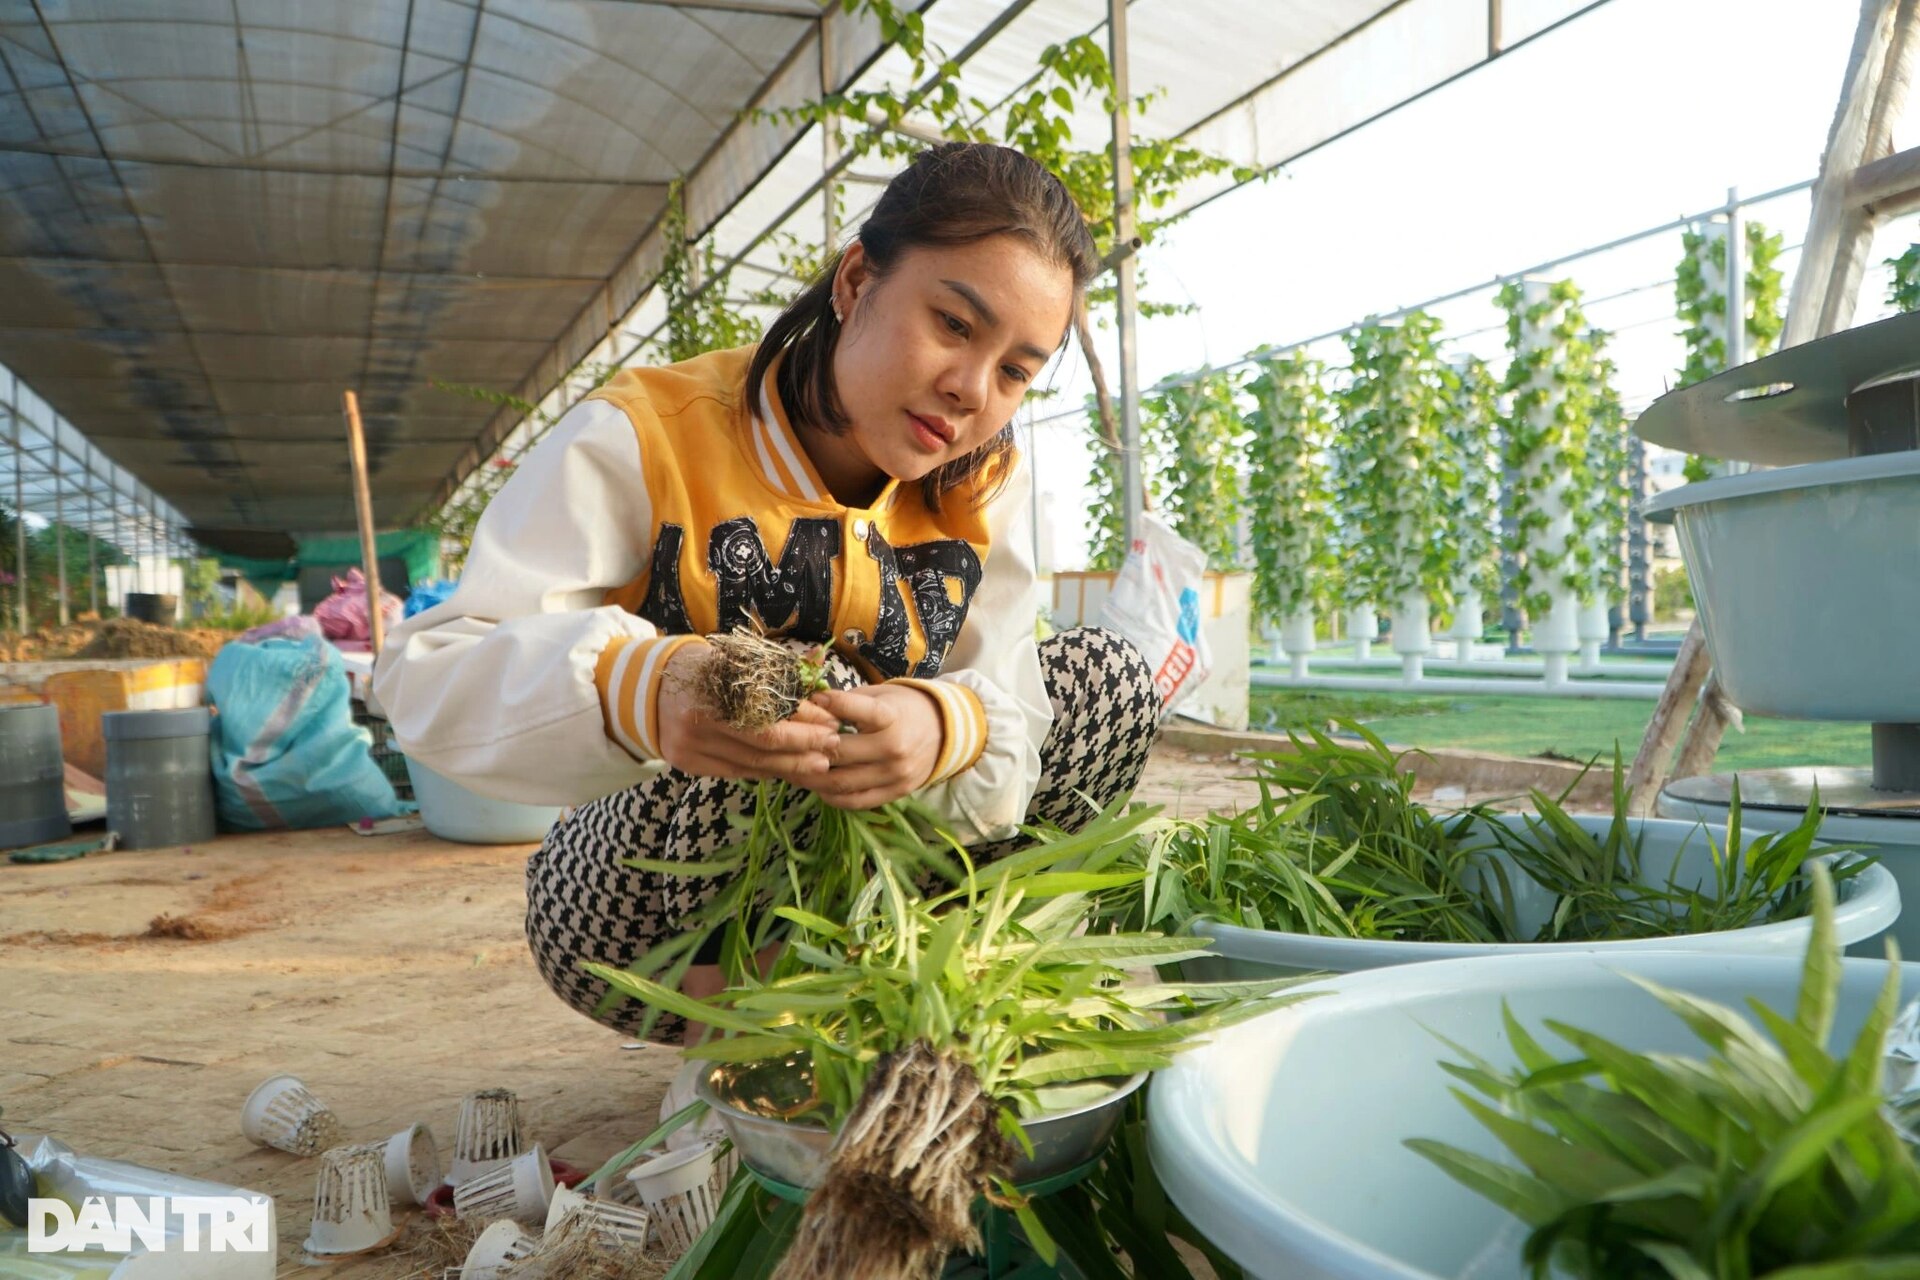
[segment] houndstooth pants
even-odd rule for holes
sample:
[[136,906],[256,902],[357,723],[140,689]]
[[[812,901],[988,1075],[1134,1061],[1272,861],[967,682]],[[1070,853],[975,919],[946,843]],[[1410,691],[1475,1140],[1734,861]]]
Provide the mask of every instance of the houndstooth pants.
[[[553,828],[528,864],[526,934],[536,965],[548,984],[574,1009],[591,1017],[607,985],[581,970],[584,961],[620,968],[678,932],[682,918],[723,887],[717,878],[664,875],[624,865],[622,860],[639,856],[680,861],[702,860],[740,838],[730,816],[748,814],[754,798],[753,783],[695,777],[670,769],[652,780],[577,808]],[[1055,718],[1041,752],[1041,777],[1026,819],[1076,831],[1101,808],[1135,787],[1143,771],[1161,707],[1146,662],[1127,641],[1107,631],[1084,627],[1056,634],[1039,644],[1040,659]],[[598,1020],[626,1034],[635,1035],[646,1010],[628,1000]],[[837,655],[830,655],[828,678],[837,688],[861,684],[859,673]],[[683,1019],[666,1015],[648,1033],[658,1041],[676,1042],[684,1028]],[[976,861],[986,862],[1020,845],[1019,837],[972,849]]]

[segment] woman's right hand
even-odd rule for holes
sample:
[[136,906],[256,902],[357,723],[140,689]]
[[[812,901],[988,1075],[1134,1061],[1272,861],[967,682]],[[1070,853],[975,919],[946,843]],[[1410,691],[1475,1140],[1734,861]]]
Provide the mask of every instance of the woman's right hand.
[[760,732],[744,732],[727,726],[700,704],[694,692],[695,677],[712,650],[703,640],[678,646],[669,659],[658,692],[658,740],[663,759],[674,768],[688,775],[732,779],[780,779],[802,787],[817,784],[830,768],[841,739],[838,720],[811,701],[803,701],[792,717]]

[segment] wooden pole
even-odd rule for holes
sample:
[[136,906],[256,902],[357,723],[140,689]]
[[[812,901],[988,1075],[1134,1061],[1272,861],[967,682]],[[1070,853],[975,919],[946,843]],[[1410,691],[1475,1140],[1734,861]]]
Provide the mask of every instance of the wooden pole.
[[348,437],[356,507],[368,601],[370,646],[376,656],[380,653],[384,640],[384,626],[380,605],[381,589],[363,429],[355,392],[348,390],[342,394]]

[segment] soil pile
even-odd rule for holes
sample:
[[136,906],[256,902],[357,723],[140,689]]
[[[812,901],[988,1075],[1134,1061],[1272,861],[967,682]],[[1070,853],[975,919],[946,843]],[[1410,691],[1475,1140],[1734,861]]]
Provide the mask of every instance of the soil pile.
[[82,659],[173,658],[211,658],[234,634],[212,629],[182,629],[145,623],[132,619],[120,618],[107,620],[85,619],[60,628],[45,628],[22,635],[0,633],[0,662],[34,662]]

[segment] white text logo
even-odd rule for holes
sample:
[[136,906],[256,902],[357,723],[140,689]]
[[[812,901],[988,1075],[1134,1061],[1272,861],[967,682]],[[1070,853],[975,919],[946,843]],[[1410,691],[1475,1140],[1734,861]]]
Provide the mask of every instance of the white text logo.
[[136,1239],[146,1252],[170,1251],[169,1224],[172,1219],[180,1252],[268,1252],[270,1229],[270,1202],[264,1198],[208,1196],[92,1197],[85,1197],[77,1211],[63,1199],[39,1198],[29,1199],[27,1251],[32,1252],[81,1252],[92,1248],[122,1253],[132,1252]]

